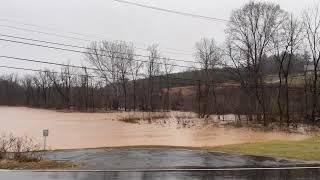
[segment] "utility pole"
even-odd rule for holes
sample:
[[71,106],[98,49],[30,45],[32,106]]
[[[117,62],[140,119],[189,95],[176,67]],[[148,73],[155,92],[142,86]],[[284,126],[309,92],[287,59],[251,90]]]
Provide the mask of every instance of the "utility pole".
[[198,108],[199,118],[201,118],[201,102],[200,104],[201,100],[201,82],[202,81],[198,80]]

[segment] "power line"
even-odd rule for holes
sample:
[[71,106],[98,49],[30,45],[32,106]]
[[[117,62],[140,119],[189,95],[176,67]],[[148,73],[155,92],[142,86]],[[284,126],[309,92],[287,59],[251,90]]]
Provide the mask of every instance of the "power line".
[[87,67],[83,66],[71,65],[60,63],[44,61],[36,60],[34,59],[22,58],[10,56],[6,56],[0,55],[0,58],[13,59],[21,61],[33,62],[34,63],[39,63],[51,65],[55,65],[59,66],[70,67],[82,69],[92,70],[96,71],[100,71],[99,69]]
[[[0,33],[0,37],[1,36],[12,38],[18,39],[31,41],[36,42],[44,43],[49,44],[63,46],[75,48],[90,50],[94,50],[92,48],[84,47],[85,46],[80,46],[69,44],[55,42],[49,41],[45,41],[31,38],[27,38],[16,36],[9,35],[3,34]],[[201,63],[199,62],[192,61],[190,60],[185,60],[169,58],[161,57],[159,59],[167,60],[172,61],[177,61],[191,63]],[[150,56],[138,54],[132,54],[135,56],[147,58]],[[119,52],[115,52],[115,53],[124,54],[129,54],[127,53]],[[102,50],[105,51],[107,50]]]
[[84,66],[80,66],[68,64],[59,63],[55,62],[44,61],[32,59],[26,58],[21,58],[17,57],[9,56],[0,55],[0,58],[12,59],[22,61],[37,63],[52,65],[68,67],[76,68],[81,69],[91,70],[103,72],[107,72],[104,70],[102,70],[95,68],[88,67]]
[[44,61],[32,59],[26,58],[21,58],[17,57],[9,56],[0,55],[0,58],[11,59],[22,61],[37,63],[52,65],[68,67],[76,68],[84,70],[84,69],[87,70],[91,70],[103,72],[106,72],[106,70],[102,70],[95,68],[88,67],[84,66],[80,66],[68,64],[59,63],[55,62]]
[[[57,31],[57,29],[53,28],[46,27],[34,24],[22,22],[14,20],[12,20],[4,18],[0,18],[0,21],[12,23],[16,24],[20,24],[26,26],[34,27],[38,28],[47,29],[51,31]],[[90,35],[76,32],[70,31],[65,31],[66,33],[70,34],[79,35],[77,36],[89,37],[91,38],[95,35]]]
[[[45,61],[38,60],[27,58],[21,58],[17,57],[9,56],[0,55],[0,58],[12,59],[22,61],[37,63],[52,65],[62,66],[66,67],[70,67],[82,69],[98,71],[106,72],[106,70],[102,70],[94,68],[87,67],[74,65],[69,65],[61,63]],[[192,82],[198,81],[200,80],[198,80],[183,78],[170,77],[170,79],[175,80],[180,80]],[[157,78],[162,77],[161,75],[159,76],[153,76],[153,78]],[[96,77],[94,76],[89,76],[92,77]],[[24,70],[23,68],[20,70]],[[54,72],[57,73],[59,72]],[[76,75],[75,73],[74,75]],[[104,78],[103,76],[102,78]]]
[[[16,24],[20,24],[26,26],[34,27],[38,28],[47,29],[53,31],[58,31],[58,29],[54,28],[47,27],[34,24],[21,22],[20,21],[12,20],[4,18],[0,18],[0,21],[12,23]],[[100,35],[87,34],[71,31],[65,31],[66,33],[73,34],[79,36],[90,38],[94,37],[95,38],[106,38]],[[181,50],[170,48],[163,48],[165,49],[175,51],[177,51],[178,52],[164,51],[172,54],[191,55],[192,55],[191,53],[183,50]],[[142,48],[138,48],[137,46],[137,49],[146,50],[148,49]],[[138,43],[141,44],[145,44],[143,43]]]
[[[0,27],[3,27],[18,30],[36,33],[41,34],[54,36],[62,38],[79,40],[80,41],[84,41],[91,42],[92,40],[93,39],[86,39],[70,36],[63,35],[55,33],[51,33],[37,30],[23,28],[14,26],[6,25],[0,25]],[[40,28],[51,29],[53,28],[49,28],[40,26],[34,24],[26,23],[19,22],[6,19],[0,19],[0,21],[11,22],[16,23],[14,24],[19,24],[27,26],[35,27]],[[173,50],[171,51],[164,51],[170,54],[190,55],[192,55],[193,54],[186,51],[169,48],[165,48],[165,49],[169,50]],[[80,35],[84,37],[88,37],[90,38],[90,35],[88,35],[81,33],[67,31],[69,32],[66,32],[72,34],[76,35]],[[137,49],[147,51],[147,49],[145,48],[136,47]],[[103,37],[98,37],[104,39],[106,39]],[[178,51],[176,52],[172,52],[172,51]],[[96,36],[95,38],[97,38]]]
[[184,12],[168,9],[158,7],[154,6],[151,6],[143,4],[133,2],[122,0],[112,0],[121,3],[127,4],[140,7],[151,9],[164,12],[176,14],[186,16],[195,18],[199,18],[208,20],[213,21],[228,22],[230,21],[225,19],[219,18],[218,18],[206,16]]
[[67,73],[59,72],[48,70],[34,69],[28,68],[16,67],[10,66],[0,65],[0,68],[5,68],[9,69],[22,70],[28,71],[39,72],[47,73],[60,74],[64,74],[72,76],[82,76],[82,77],[84,76],[94,78],[104,78],[102,77],[95,76],[89,75],[85,75],[77,74]]
[[[52,49],[66,51],[77,53],[87,54],[103,56],[107,56],[106,55],[102,54],[95,54],[83,51],[76,50],[63,48],[51,46],[37,44],[25,42],[12,40],[4,39],[0,38],[0,41],[4,41],[14,43],[27,45],[40,47]],[[191,68],[197,70],[201,70],[201,68],[199,68],[188,66],[172,64],[168,64],[160,62],[153,62],[156,64],[168,65],[177,67],[186,68]],[[132,59],[134,61],[147,63],[150,62],[146,60],[142,60]],[[132,60],[128,58],[122,57],[121,57],[123,59],[130,60]]]
[[90,49],[83,46],[80,46],[68,44],[61,43],[49,41],[40,40],[31,38],[26,38],[18,36],[9,35],[3,34],[0,33],[0,37],[1,36],[12,38],[26,40],[31,41],[44,43],[56,45],[65,46],[70,47],[83,49],[81,48],[88,49]]
[[20,70],[32,71],[37,72],[42,72],[44,71],[40,70],[25,68],[16,67],[8,66],[0,65],[1,68],[13,69],[18,70]]
[[78,38],[70,36],[63,35],[54,33],[50,33],[42,31],[34,30],[23,28],[13,26],[5,25],[1,25],[0,23],[0,27],[3,27],[13,29],[24,31],[26,31],[40,34],[49,35],[50,35],[62,38],[72,39],[77,40],[84,41],[88,42],[92,40],[86,39]]
[[[8,66],[0,65],[0,68],[12,69],[16,70],[20,70],[36,72],[47,73],[58,74],[62,74],[70,76],[78,76],[83,77],[94,78],[105,79],[105,77],[94,76],[90,75],[86,74],[88,75],[75,74],[69,73],[59,72],[48,70],[34,69],[30,68],[26,68],[18,67]],[[189,79],[174,78],[170,78],[171,80],[184,80],[184,82],[182,81],[182,84],[184,85],[190,85],[191,81],[185,81]],[[181,81],[180,83],[176,82],[168,82],[171,84],[177,85],[181,85]],[[156,76],[153,78],[161,78],[161,76]],[[191,80],[194,82],[197,80]],[[186,83],[188,84],[183,84],[184,83]]]

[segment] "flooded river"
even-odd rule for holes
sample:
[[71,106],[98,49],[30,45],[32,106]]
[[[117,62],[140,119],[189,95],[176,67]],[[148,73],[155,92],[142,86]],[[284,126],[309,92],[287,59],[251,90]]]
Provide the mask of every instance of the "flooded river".
[[220,127],[210,126],[183,128],[178,128],[175,126],[164,126],[157,124],[141,124],[125,123],[116,119],[124,113],[67,113],[50,110],[35,109],[22,107],[0,107],[0,133],[12,133],[18,136],[28,136],[33,138],[40,143],[42,142],[42,129],[49,129],[48,145],[52,149],[94,148],[95,147],[127,146],[138,145],[160,145],[183,146],[192,146],[196,147],[207,146],[214,146],[228,144],[284,139],[287,140],[297,140],[307,138],[305,135],[297,134],[289,134],[282,132],[268,132],[256,131],[245,128]]

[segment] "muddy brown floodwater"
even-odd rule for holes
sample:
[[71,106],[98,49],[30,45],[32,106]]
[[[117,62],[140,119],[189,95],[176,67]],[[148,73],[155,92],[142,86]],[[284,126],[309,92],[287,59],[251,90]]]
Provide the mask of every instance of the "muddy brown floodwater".
[[50,110],[35,109],[22,107],[0,107],[0,133],[12,133],[18,136],[28,136],[33,138],[40,143],[42,142],[42,129],[49,129],[50,133],[48,139],[48,144],[51,149],[95,148],[96,147],[127,146],[138,145],[159,145],[182,146],[191,146],[195,147],[208,146],[215,146],[220,145],[271,140],[300,140],[308,137],[301,134],[290,134],[282,132],[268,132],[256,131],[245,128],[237,128],[208,126],[185,128],[178,128],[175,126],[164,126],[157,124],[137,124],[127,123],[116,120],[122,113],[67,113]]

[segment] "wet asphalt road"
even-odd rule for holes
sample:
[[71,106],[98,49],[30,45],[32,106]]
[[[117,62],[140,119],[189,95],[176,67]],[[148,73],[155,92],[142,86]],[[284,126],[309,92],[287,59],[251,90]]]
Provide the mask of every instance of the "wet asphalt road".
[[320,177],[320,170],[317,169],[313,170],[266,170],[244,171],[220,171],[198,172],[62,172],[56,173],[20,172],[0,172],[0,180],[212,180],[234,180],[232,179],[241,180],[318,180]]
[[[233,179],[248,180],[270,180],[286,179],[291,180],[320,179],[320,169],[302,169],[280,170],[271,169],[257,170],[222,170],[219,168],[228,168],[269,167],[283,167],[299,165],[300,166],[308,166],[313,165],[317,162],[308,162],[265,157],[237,155],[214,152],[174,149],[153,148],[145,149],[129,148],[131,149],[115,148],[98,149],[68,150],[47,152],[46,158],[58,160],[69,160],[82,165],[77,168],[76,172],[46,172],[16,171],[12,172],[0,171],[0,180],[110,180],[190,180],[221,180],[225,179],[229,180]],[[109,172],[92,172],[88,170],[106,170]],[[202,170],[205,168],[216,168],[221,170]],[[167,171],[163,169],[179,169],[181,170]],[[119,172],[119,170],[128,170],[131,172]],[[197,170],[191,171],[185,170],[192,168]],[[160,171],[154,170],[159,169]]]
[[266,157],[253,156],[229,154],[216,152],[212,152],[193,150],[174,149],[152,148],[146,149],[132,148],[128,149],[118,148],[108,149],[94,149],[74,150],[54,151],[46,153],[46,158],[57,160],[65,160],[72,161],[79,164],[84,164],[76,169],[97,170],[108,170],[153,169],[166,169],[205,168],[219,168],[242,167],[276,167],[301,166],[309,166],[318,162],[309,162]]

